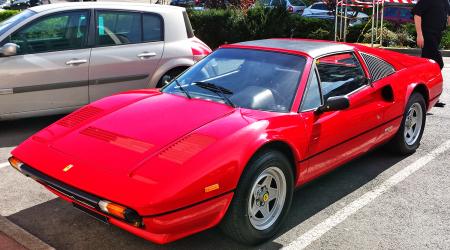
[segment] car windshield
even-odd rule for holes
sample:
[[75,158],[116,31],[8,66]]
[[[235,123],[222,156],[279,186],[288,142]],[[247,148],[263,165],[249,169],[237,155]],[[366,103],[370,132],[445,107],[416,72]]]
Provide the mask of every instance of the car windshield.
[[258,50],[224,48],[216,51],[189,69],[162,90],[163,92],[181,95],[187,95],[191,97],[224,103],[244,108],[278,112],[289,112],[306,62],[306,58],[302,56]]
[[26,10],[0,23],[0,36],[1,36],[11,28],[18,24],[24,20],[36,14],[36,12],[30,10]]

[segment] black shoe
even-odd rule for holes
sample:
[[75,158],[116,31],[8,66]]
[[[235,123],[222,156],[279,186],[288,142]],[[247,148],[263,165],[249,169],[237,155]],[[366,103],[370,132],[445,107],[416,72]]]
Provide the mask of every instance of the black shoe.
[[446,103],[444,103],[440,101],[438,101],[435,105],[435,107],[439,107],[442,108],[446,106]]

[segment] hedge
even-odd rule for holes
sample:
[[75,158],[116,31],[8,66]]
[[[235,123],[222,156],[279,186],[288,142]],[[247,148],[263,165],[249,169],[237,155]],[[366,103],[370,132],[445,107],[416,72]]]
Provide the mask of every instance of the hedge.
[[[192,25],[195,31],[195,35],[214,49],[223,44],[239,42],[243,41],[276,37],[312,38],[313,39],[332,40],[334,31],[334,21],[311,18],[304,18],[299,15],[290,14],[283,9],[274,9],[257,7],[251,8],[246,12],[238,9],[213,9],[201,11],[190,11],[189,14]],[[415,41],[416,37],[414,24],[410,23],[401,25],[385,22],[383,46],[398,47],[416,47]],[[358,25],[348,28],[347,42],[361,42],[370,43],[370,32],[371,26],[368,22],[367,24]],[[450,28],[444,33],[441,45],[443,49],[450,49]]]
[[257,7],[250,9],[246,12],[234,9],[213,9],[201,11],[190,11],[189,14],[192,25],[195,31],[196,36],[202,40],[212,48],[216,48],[221,45],[227,43],[232,43],[244,41],[276,37],[287,38],[285,37],[303,38],[332,39],[334,35],[328,31],[333,30],[333,25],[330,21],[318,19],[304,18],[299,15],[293,15],[288,13],[285,9],[277,8],[272,9]]
[[6,10],[4,11],[0,11],[0,22],[1,22],[18,13],[20,12],[16,10]]

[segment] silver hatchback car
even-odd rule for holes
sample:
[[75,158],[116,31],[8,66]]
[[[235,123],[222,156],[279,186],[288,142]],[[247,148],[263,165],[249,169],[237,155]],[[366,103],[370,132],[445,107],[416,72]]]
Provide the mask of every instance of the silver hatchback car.
[[211,52],[210,48],[194,36],[188,17],[184,8],[163,5],[103,3],[74,3],[45,5],[28,9],[0,24],[0,120],[62,113],[66,113],[95,100],[119,92],[134,89],[159,87]]

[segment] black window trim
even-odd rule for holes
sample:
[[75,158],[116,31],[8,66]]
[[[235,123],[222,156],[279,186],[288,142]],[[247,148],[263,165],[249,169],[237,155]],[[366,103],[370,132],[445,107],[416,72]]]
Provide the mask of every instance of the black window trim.
[[[94,11],[94,22],[92,34],[92,48],[99,48],[108,47],[121,46],[138,44],[155,43],[165,43],[165,25],[163,16],[161,14],[154,12],[120,9],[96,8]],[[136,43],[119,44],[103,45],[98,45],[98,18],[99,14],[98,13],[103,11],[104,12],[132,13],[140,13],[141,35],[141,41]],[[161,41],[144,41],[143,36],[144,38],[144,31],[143,18],[144,14],[149,15],[154,15],[160,18],[161,24]]]
[[302,96],[302,100],[300,105],[299,108],[299,113],[301,113],[313,111],[317,109],[318,107],[307,109],[303,110],[304,100],[305,102],[305,97],[312,81],[314,76],[314,72],[316,73],[316,77],[319,85],[318,87],[321,100],[321,105],[325,104],[324,103],[324,99],[323,99],[321,82],[316,64],[316,60],[313,60],[313,70],[312,68],[308,77],[307,86],[305,87],[304,92]]
[[[320,60],[321,58],[335,55],[351,53],[358,62],[359,63],[365,77],[368,77],[363,67],[363,65],[361,61],[357,55],[356,54],[354,50],[342,50],[344,51],[335,52],[324,54],[314,59],[312,64],[314,68],[314,70],[310,70],[308,78],[307,85],[304,90],[303,93],[301,103],[299,109],[299,113],[303,113],[313,111],[318,108],[318,107],[306,110],[302,110],[305,95],[308,88],[313,75],[313,72],[316,71],[317,76],[319,84],[319,89],[321,97],[321,104],[323,105],[325,101],[322,92],[322,83],[320,77],[320,75],[317,68],[317,60]],[[368,82],[360,87],[349,93],[343,96],[349,97],[354,94],[369,86],[371,86]]]
[[192,27],[192,25],[190,21],[189,16],[186,11],[184,11],[182,12],[184,24],[186,29],[187,38],[191,38],[195,37],[194,31]]
[[54,12],[38,17],[31,21],[26,23],[22,26],[4,38],[4,40],[0,43],[3,43],[6,39],[10,39],[11,37],[12,36],[21,31],[27,28],[37,22],[41,21],[42,19],[67,13],[80,12],[85,12],[87,13],[86,18],[88,18],[86,26],[87,29],[85,39],[81,48],[74,49],[74,48],[70,49],[54,50],[38,52],[34,53],[18,54],[10,57],[30,55],[35,55],[39,54],[59,52],[66,51],[73,51],[86,49],[90,48],[89,43],[89,39],[91,31],[91,27],[92,9],[75,9],[71,10],[67,10],[58,12]]

